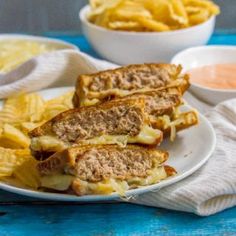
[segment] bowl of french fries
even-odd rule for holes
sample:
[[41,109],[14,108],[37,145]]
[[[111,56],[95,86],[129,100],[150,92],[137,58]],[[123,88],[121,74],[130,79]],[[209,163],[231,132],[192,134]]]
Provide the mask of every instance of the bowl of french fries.
[[169,62],[176,53],[189,47],[197,46],[206,44],[214,31],[215,21],[215,16],[219,14],[220,10],[218,6],[211,1],[205,0],[111,0],[91,0],[90,4],[82,8],[79,15],[82,25],[83,32],[93,47],[101,57],[108,60],[121,65],[128,64],[151,62]]

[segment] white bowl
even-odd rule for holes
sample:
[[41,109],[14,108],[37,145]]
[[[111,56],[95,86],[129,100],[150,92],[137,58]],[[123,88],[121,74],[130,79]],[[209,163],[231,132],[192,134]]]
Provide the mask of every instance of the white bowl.
[[52,39],[47,37],[42,37],[29,35],[15,34],[0,34],[0,41],[11,40],[19,40],[17,39],[27,40],[44,43],[50,45],[52,45],[58,47],[58,49],[62,50],[63,49],[70,49],[79,50],[77,46],[73,44],[65,42],[66,41],[56,39]]
[[83,32],[93,47],[103,58],[121,65],[128,64],[154,62],[169,62],[176,53],[187,48],[206,44],[213,32],[215,23],[215,17],[212,17],[207,21],[196,26],[185,29],[166,32],[130,32],[109,30],[105,28],[97,26],[89,22],[87,17],[91,7],[86,6],[80,10],[79,16],[82,23]]
[[[183,67],[183,72],[187,71],[194,68],[207,65],[217,64],[236,63],[236,46],[203,46],[201,47],[196,47],[185,50],[179,53],[172,59],[171,63],[176,64],[181,64]],[[197,96],[201,99],[211,104],[215,105],[225,100],[236,98],[236,89],[228,90],[230,89],[213,89],[201,86],[195,83],[192,83],[190,90]],[[190,80],[191,82],[191,77]]]

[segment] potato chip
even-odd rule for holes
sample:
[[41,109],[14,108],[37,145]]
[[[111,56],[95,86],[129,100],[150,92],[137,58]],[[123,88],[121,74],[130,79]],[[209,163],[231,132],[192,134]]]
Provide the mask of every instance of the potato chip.
[[157,31],[157,32],[181,29],[192,25],[199,24],[209,19],[213,15],[217,15],[220,11],[218,6],[211,1],[205,0],[137,0],[133,1],[129,0],[108,0],[110,1],[102,0],[90,0],[91,12],[88,19],[93,23],[100,26],[114,30],[135,31]]
[[66,105],[62,104],[52,104],[48,105],[45,109],[45,113],[44,111],[43,118],[46,120],[48,120],[65,111],[69,109],[68,108]]
[[42,97],[35,93],[30,93],[32,94],[24,94],[20,95],[7,99],[0,114],[0,122],[7,123],[15,124],[19,124],[23,121],[39,121],[41,118],[44,111],[44,102],[42,98]]
[[5,101],[3,108],[0,112],[0,177],[2,181],[10,181],[18,185],[20,183],[33,189],[40,187],[40,178],[36,169],[36,165],[37,161],[32,158],[29,147],[30,139],[28,136],[28,132],[52,118],[56,115],[73,107],[72,103],[73,91],[69,91],[63,95],[45,102],[41,96],[36,93],[18,95],[10,98]]
[[62,104],[67,106],[69,108],[67,109],[73,108],[72,100],[74,93],[74,91],[70,91],[58,97],[48,100],[45,104],[46,107],[51,105],[52,104]]
[[52,51],[57,49],[58,47],[53,44],[49,43],[38,42],[33,40],[14,39],[8,40],[10,39],[1,39],[0,50],[0,72],[8,72],[14,69],[20,65],[33,57],[41,54],[47,52]]
[[201,7],[203,9],[207,10],[209,13],[209,15],[216,15],[220,13],[220,10],[218,6],[211,1],[207,0],[183,0],[185,4],[185,5],[190,6]]
[[113,12],[114,16],[115,14],[115,19],[122,20],[135,20],[140,17],[152,19],[152,15],[148,9],[145,9],[145,7],[137,2],[131,1],[123,1]]
[[150,31],[166,31],[170,30],[169,26],[161,22],[160,22],[150,19],[142,18],[137,19],[139,20],[139,21],[143,26],[144,27]]
[[179,23],[183,25],[188,25],[188,16],[185,8],[182,1],[180,0],[171,0],[173,12],[174,14],[172,15],[173,19],[177,20],[178,22]]
[[44,101],[41,96],[40,96],[36,93],[30,93],[32,94],[25,95],[25,104],[24,111],[25,119],[31,122],[36,122],[40,121],[44,111]]
[[198,13],[201,11],[201,8],[193,6],[189,6],[185,7],[187,14],[191,14]]
[[72,100],[73,94],[73,93],[74,92],[70,91],[66,93],[65,94],[54,99],[52,99],[46,102],[45,104],[45,108],[44,113],[42,118],[45,120],[48,120],[52,118],[60,113],[72,108],[73,108]]
[[19,122],[21,120],[21,116],[19,112],[15,106],[7,104],[5,104],[3,108],[0,112],[0,123],[8,123],[13,124]]
[[13,126],[9,124],[4,124],[3,129],[1,136],[1,139],[5,139],[4,138],[10,142],[16,143],[20,145],[20,147],[25,148],[29,147],[30,141],[29,137],[27,136],[21,131]]
[[16,104],[10,103],[8,102],[12,100],[13,99],[6,99],[8,100],[4,101],[2,109],[0,111],[0,123],[5,124],[3,123],[8,123],[13,124],[18,123],[22,121],[22,117],[21,119],[22,114],[19,110],[19,108]]
[[19,149],[23,147],[18,143],[15,141],[14,141],[2,136],[0,136],[0,147],[2,147],[12,149]]
[[26,160],[29,158],[29,150],[20,150],[22,151],[16,150],[8,149],[0,147],[0,177],[10,177],[13,173],[16,167],[20,165]]
[[203,22],[207,20],[209,16],[209,12],[205,9],[200,9],[202,10],[198,13],[192,14],[189,16],[189,21],[190,25],[196,25]]
[[152,12],[154,20],[161,22],[165,24],[169,24],[170,18],[170,11],[171,5],[169,1],[165,0],[159,0],[157,1],[153,1],[149,7],[150,7],[151,10],[152,8]]
[[142,25],[140,25],[140,23],[133,21],[116,21],[114,22],[109,22],[108,24],[109,28],[117,30],[135,30],[135,28],[138,32],[139,30],[137,29],[143,29]]
[[16,167],[13,172],[13,176],[23,183],[25,185],[34,189],[38,189],[40,186],[40,177],[38,171],[36,167],[37,165],[37,161],[32,157],[26,160],[21,164]]
[[29,132],[37,127],[42,125],[42,124],[46,122],[46,120],[42,120],[42,121],[36,123],[32,122],[22,122],[20,128],[21,126],[21,130],[25,133],[28,134]]

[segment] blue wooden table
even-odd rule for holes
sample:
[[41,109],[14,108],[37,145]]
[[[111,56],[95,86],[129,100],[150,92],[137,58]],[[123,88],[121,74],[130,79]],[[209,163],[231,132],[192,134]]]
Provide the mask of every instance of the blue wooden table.
[[[63,204],[54,202],[41,202],[36,199],[31,199],[0,191],[0,236],[25,236],[29,235],[58,236],[91,236],[136,235],[167,235],[182,235],[186,236],[191,235],[213,235],[236,236],[236,208],[230,209],[212,216],[203,218],[192,214],[134,205],[122,203],[123,204],[71,204],[67,203]],[[81,50],[92,55],[96,55],[87,42],[84,37],[77,35],[61,35],[49,33],[44,36],[59,38],[70,42],[79,46]],[[210,44],[236,45],[236,34],[216,33],[211,39]]]

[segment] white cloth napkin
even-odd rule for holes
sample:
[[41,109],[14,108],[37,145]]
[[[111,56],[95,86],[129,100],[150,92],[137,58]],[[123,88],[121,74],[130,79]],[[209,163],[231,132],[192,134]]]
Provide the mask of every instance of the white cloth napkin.
[[[132,200],[133,203],[165,208],[189,212],[204,216],[213,214],[225,209],[236,205],[236,99],[224,102],[213,108],[197,99],[188,92],[185,97],[189,104],[193,106],[206,115],[214,127],[217,135],[217,146],[215,152],[206,164],[199,170],[189,177],[181,181],[154,193],[150,193],[141,195]],[[0,76],[0,98],[5,98],[9,96],[14,95],[18,92],[27,92],[34,91],[49,87],[74,85],[76,79],[79,74],[95,72],[95,71],[109,68],[113,68],[117,66],[108,62],[95,59],[79,51],[67,50],[48,53],[37,57],[27,62],[10,73]]]

